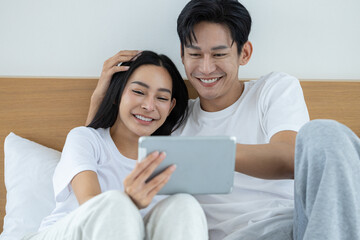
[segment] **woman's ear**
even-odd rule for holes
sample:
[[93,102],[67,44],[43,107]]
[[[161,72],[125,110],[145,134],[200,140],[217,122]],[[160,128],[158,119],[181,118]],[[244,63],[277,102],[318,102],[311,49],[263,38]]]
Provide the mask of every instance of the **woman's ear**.
[[171,104],[170,109],[168,115],[170,115],[171,111],[172,111],[176,104],[176,100],[174,97],[171,101]]

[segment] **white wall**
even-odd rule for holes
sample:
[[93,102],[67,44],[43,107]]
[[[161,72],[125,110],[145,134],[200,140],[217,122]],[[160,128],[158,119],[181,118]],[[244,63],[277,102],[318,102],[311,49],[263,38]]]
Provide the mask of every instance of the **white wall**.
[[[189,0],[60,0],[0,0],[0,76],[51,76],[99,77],[104,61],[121,49],[148,49],[167,54],[174,60],[185,77],[180,59],[179,46],[176,30],[176,19],[182,8]],[[239,78],[256,78],[271,71],[284,71],[303,79],[360,79],[360,0],[243,0],[242,2],[249,10],[253,19],[253,26],[250,38],[255,49],[250,63],[240,69]]]

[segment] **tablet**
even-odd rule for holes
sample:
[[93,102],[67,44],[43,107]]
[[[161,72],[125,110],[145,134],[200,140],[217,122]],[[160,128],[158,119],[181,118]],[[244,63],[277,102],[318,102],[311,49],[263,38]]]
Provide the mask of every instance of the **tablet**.
[[232,189],[235,169],[235,159],[236,141],[235,137],[223,136],[202,137],[200,136],[191,137],[179,136],[148,136],[139,138],[139,142],[138,161],[140,161],[153,151],[166,152],[166,157],[150,177],[149,180],[174,163],[177,167],[170,179],[164,187],[160,190],[158,194],[165,195],[180,193],[199,194],[223,194],[230,193]]

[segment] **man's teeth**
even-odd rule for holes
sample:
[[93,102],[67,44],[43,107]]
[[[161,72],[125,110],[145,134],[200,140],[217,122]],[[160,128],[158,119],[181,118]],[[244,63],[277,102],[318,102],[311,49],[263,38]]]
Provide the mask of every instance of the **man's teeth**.
[[151,121],[154,119],[144,117],[140,115],[135,115],[135,117],[141,120],[150,122]]
[[200,80],[204,83],[211,83],[215,82],[220,78],[206,79],[201,79],[200,77]]

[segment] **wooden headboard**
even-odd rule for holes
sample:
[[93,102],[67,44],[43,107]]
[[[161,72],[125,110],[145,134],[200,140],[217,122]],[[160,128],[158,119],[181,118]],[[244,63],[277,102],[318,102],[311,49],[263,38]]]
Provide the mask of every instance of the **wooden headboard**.
[[[71,128],[85,124],[91,94],[97,83],[97,79],[88,79],[30,78],[0,78],[0,145],[3,146],[5,137],[11,132],[44,145],[61,151],[67,134]],[[311,119],[324,118],[334,119],[347,125],[360,137],[360,81],[339,81],[301,81],[307,105],[310,113]],[[4,156],[3,147],[1,147],[0,156],[0,230],[2,233],[3,219],[5,213],[6,191],[4,184]],[[190,97],[193,98],[197,96],[193,88],[186,82],[189,89]]]

